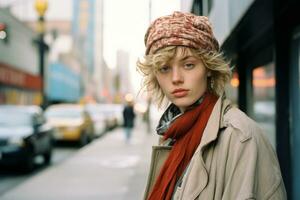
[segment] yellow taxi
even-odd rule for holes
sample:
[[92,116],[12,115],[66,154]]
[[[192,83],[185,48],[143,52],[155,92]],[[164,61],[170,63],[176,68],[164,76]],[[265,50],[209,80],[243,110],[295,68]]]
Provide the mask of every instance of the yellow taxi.
[[74,141],[78,142],[82,146],[83,146],[93,140],[94,136],[94,130],[93,123],[90,116],[86,111],[83,105],[73,104],[56,104],[48,107],[45,112],[45,115],[48,121],[54,128],[54,139],[57,140],[70,141]]

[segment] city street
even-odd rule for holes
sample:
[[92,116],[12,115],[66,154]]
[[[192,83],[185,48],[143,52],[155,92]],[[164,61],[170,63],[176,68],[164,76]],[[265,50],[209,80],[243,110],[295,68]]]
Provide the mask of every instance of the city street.
[[57,165],[53,165],[0,196],[0,200],[37,200],[78,199],[83,199],[128,200],[141,199],[143,194],[150,162],[151,150],[151,145],[157,142],[157,138],[155,134],[149,134],[145,133],[146,127],[144,123],[137,123],[138,125],[134,130],[130,143],[125,142],[124,134],[122,128],[118,128],[108,133],[104,136],[94,141],[90,144],[84,147],[64,161]]
[[43,164],[41,156],[36,159],[36,163],[34,169],[34,171],[30,173],[25,173],[20,170],[16,167],[13,168],[9,167],[4,168],[4,167],[0,168],[0,196],[27,180],[28,180],[37,175],[41,173],[49,167],[52,167],[59,164],[77,152],[79,148],[76,146],[65,145],[63,146],[56,146],[53,150],[53,155],[52,159],[51,164],[50,166]]

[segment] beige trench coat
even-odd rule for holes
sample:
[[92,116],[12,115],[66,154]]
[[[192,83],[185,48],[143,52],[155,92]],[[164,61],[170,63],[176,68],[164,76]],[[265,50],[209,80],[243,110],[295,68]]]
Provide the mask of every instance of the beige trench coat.
[[[189,165],[182,179],[182,184],[175,189],[173,199],[177,200],[192,200],[196,199],[205,200],[245,200],[249,199],[266,200],[283,200],[287,199],[285,190],[276,154],[268,141],[257,124],[238,109],[231,106],[229,101],[223,98],[219,98],[213,110],[203,134],[201,142],[193,156]],[[161,145],[153,147],[152,158],[146,191],[143,199],[146,199],[165,160],[171,147]]]

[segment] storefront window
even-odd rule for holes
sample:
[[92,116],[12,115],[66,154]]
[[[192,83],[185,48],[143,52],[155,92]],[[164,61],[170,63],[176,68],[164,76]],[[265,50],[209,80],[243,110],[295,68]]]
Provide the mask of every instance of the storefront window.
[[290,85],[291,85],[290,89],[291,99],[291,137],[292,167],[293,171],[292,175],[293,179],[293,199],[300,199],[300,189],[299,191],[300,183],[300,175],[299,171],[300,167],[300,161],[299,157],[300,149],[300,123],[299,125],[300,117],[300,104],[299,106],[300,100],[300,27],[293,33],[292,46],[291,53],[292,51],[291,62],[291,80]]
[[238,74],[237,72],[233,72],[233,74],[229,84],[226,85],[225,89],[226,97],[231,100],[233,104],[238,105],[237,103],[238,99],[238,93],[239,79]]
[[276,118],[275,109],[275,82],[274,63],[269,64],[264,66],[256,67],[253,71],[253,83],[252,81],[253,87],[253,117],[259,124],[264,131],[267,137],[270,141],[274,148],[276,147],[276,141],[275,122]]
[[14,104],[29,105],[33,104],[34,105],[40,105],[41,103],[41,96],[40,92],[36,91],[21,89],[20,89],[7,86],[5,87],[0,87],[0,104]]

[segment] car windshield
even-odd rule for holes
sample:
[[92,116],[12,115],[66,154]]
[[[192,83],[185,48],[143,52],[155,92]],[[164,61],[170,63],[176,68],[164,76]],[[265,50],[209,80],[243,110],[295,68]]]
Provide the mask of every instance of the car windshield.
[[6,126],[25,126],[32,125],[32,117],[29,113],[17,112],[10,112],[9,115],[6,113],[0,113],[0,125],[1,127]]
[[81,110],[80,109],[68,108],[59,108],[55,109],[51,109],[47,111],[46,110],[46,114],[45,112],[47,118],[81,118],[82,116]]

